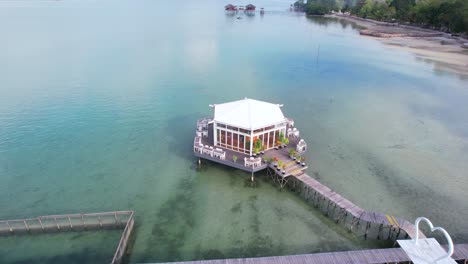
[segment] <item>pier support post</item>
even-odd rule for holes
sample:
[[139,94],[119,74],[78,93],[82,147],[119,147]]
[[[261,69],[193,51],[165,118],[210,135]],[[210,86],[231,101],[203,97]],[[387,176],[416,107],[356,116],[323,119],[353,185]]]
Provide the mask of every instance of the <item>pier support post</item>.
[[10,232],[13,233],[14,231],[9,222],[8,221],[6,222],[8,226]]
[[382,232],[383,234],[383,224],[380,224],[377,237],[377,240],[380,240],[382,234],[382,236],[382,238],[383,240],[383,236]]
[[27,220],[23,220],[25,227],[28,233],[29,231],[30,233],[30,229],[26,221]]
[[400,233],[401,229],[399,228],[398,227],[398,231],[395,238],[395,241],[398,240]]
[[59,231],[60,231],[60,227],[58,223],[56,218],[54,218],[54,221],[58,230]]
[[251,177],[251,182],[254,182],[254,172],[252,172]]
[[40,217],[39,216],[38,220],[40,224],[42,231],[44,231],[44,227]]
[[198,165],[200,169],[201,167],[201,160],[202,159],[198,158]]
[[367,222],[366,225],[365,234],[364,235],[364,239],[367,240],[368,232],[368,231],[370,227],[370,222]]

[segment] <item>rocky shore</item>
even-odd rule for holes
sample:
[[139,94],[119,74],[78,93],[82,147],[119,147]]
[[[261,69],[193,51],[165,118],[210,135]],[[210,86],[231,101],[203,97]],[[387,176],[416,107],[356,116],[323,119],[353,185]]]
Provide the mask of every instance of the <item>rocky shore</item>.
[[390,23],[371,20],[347,15],[334,14],[326,16],[346,20],[353,23],[362,28],[359,33],[363,36],[375,38],[390,47],[402,49],[406,50],[414,54],[417,58],[433,64],[435,70],[456,73],[464,78],[468,78],[468,40],[448,33],[406,25],[395,23]]

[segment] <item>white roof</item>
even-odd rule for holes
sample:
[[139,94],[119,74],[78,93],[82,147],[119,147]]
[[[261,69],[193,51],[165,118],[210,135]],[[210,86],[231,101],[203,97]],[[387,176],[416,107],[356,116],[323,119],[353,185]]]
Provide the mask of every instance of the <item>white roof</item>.
[[280,105],[246,98],[245,99],[221,104],[214,104],[214,121],[230,125],[235,127],[253,130],[261,128],[285,121],[285,118],[280,108]]

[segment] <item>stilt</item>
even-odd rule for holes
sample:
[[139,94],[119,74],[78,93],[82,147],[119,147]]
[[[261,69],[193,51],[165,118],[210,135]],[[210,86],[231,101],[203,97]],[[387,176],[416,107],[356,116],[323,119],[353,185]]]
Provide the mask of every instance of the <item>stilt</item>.
[[331,217],[334,221],[335,219],[335,213],[337,205],[335,203],[334,205]]
[[10,232],[13,233],[14,230],[13,229],[8,221],[6,222],[8,226]]
[[331,201],[332,200],[329,200],[327,206],[325,213],[325,215],[327,215],[328,217],[329,213],[329,208]]
[[367,221],[366,226],[364,237],[366,241],[367,240],[368,232],[368,231],[370,227],[370,222],[368,222]]
[[[381,236],[383,232],[383,224],[380,224],[378,233],[377,240],[380,240]],[[383,240],[383,237],[382,238]]]
[[349,230],[352,231],[353,231],[354,226],[356,217],[353,216],[350,226]]
[[54,218],[54,221],[58,230],[59,231],[60,231],[60,227],[59,223],[58,223],[56,218]]
[[201,159],[199,157],[198,162],[199,168],[201,168]]
[[400,233],[401,229],[399,228],[398,227],[398,231],[395,238],[395,241],[398,240]]
[[254,182],[254,172],[252,172],[251,177],[251,182]]
[[389,231],[387,239],[388,240],[391,238],[392,232],[394,229],[391,225],[389,228]]

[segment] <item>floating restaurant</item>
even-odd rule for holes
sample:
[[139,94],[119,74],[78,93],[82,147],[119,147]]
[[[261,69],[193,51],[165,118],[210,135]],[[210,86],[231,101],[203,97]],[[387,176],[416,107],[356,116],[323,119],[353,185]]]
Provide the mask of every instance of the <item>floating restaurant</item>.
[[303,155],[307,149],[307,145],[304,140],[300,138],[300,132],[294,126],[294,121],[284,116],[280,105],[246,98],[245,99],[226,103],[210,105],[214,110],[213,118],[204,118],[197,121],[197,128],[194,143],[194,153],[197,157],[212,161],[253,173],[268,168],[273,169],[282,179],[292,175],[298,175],[303,172],[306,167]]
[[[240,7],[230,4],[229,4],[224,7],[225,11],[230,12],[236,12],[239,10],[244,11],[247,13],[255,13],[256,9],[256,6],[252,4],[249,4],[244,7],[245,6],[238,6]],[[260,13],[263,14],[264,14],[264,10],[262,7]]]
[[225,6],[225,10],[228,11],[237,11],[238,9],[237,7],[231,4],[229,4]]
[[256,8],[257,7],[251,4],[248,4],[245,8],[246,11],[255,11]]

